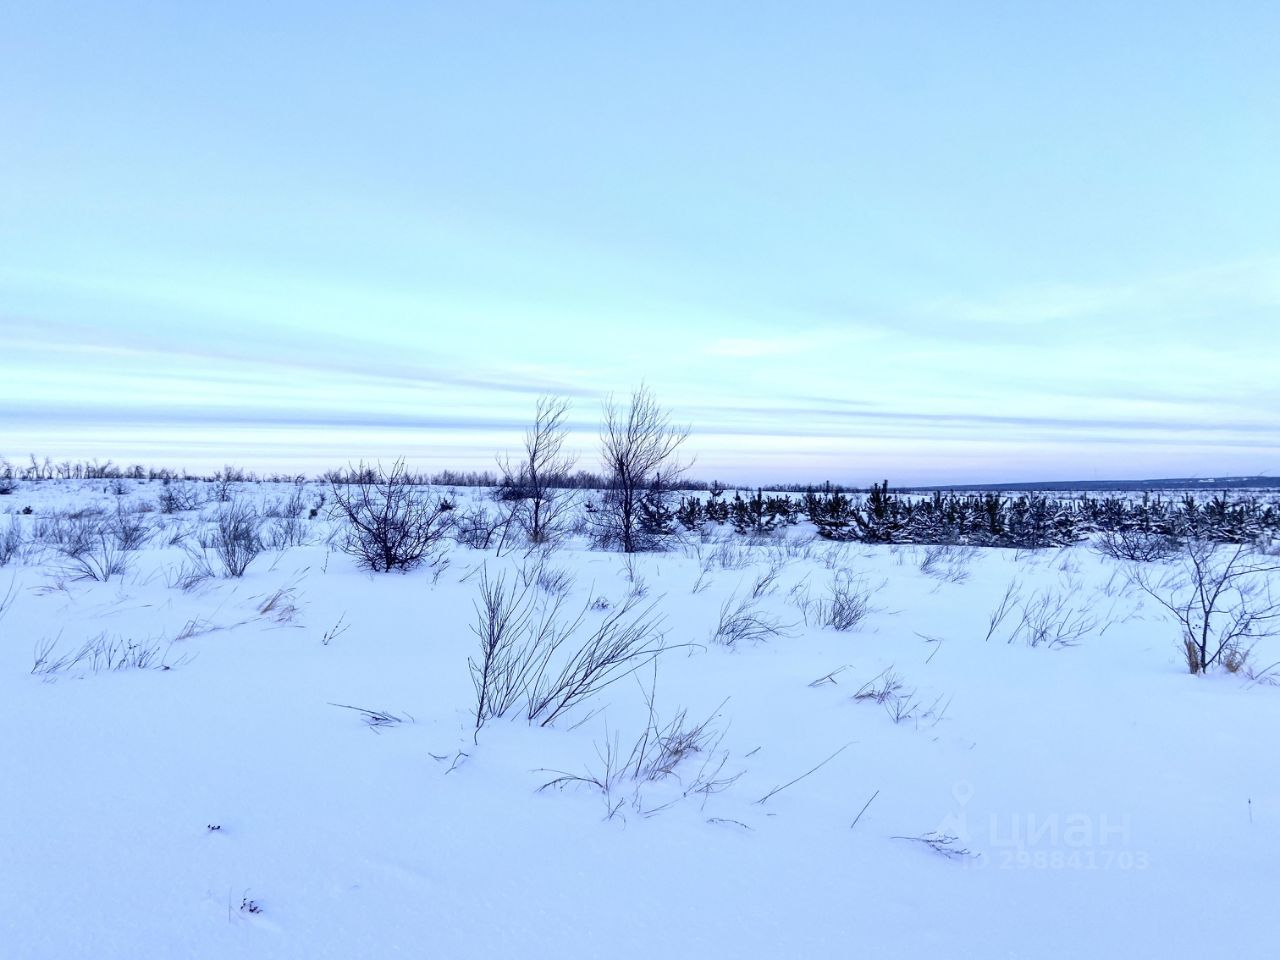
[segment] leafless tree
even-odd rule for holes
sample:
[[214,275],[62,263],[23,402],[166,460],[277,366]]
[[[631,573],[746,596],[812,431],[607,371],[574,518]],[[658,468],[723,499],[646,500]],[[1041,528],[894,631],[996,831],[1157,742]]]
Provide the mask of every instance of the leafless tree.
[[647,386],[642,383],[632,394],[628,406],[624,409],[611,397],[604,403],[604,422],[601,430],[602,460],[607,483],[602,506],[596,518],[598,540],[629,554],[655,546],[660,536],[671,530],[666,499],[689,465],[679,459],[679,449],[688,437],[688,429],[674,425],[669,412],[663,409]]
[[563,530],[572,495],[561,486],[576,464],[576,458],[564,453],[570,404],[567,399],[545,396],[537,399],[534,421],[524,435],[523,460],[513,465],[508,457],[498,462],[501,473],[500,496],[512,504],[516,522],[533,544],[550,542]]
[[1280,562],[1247,545],[1221,545],[1202,540],[1187,540],[1175,566],[1158,577],[1149,572],[1149,566],[1135,566],[1131,579],[1146,593],[1159,603],[1180,626],[1189,672],[1200,675],[1219,662],[1246,660],[1252,644],[1258,639],[1280,631],[1280,601],[1272,594],[1271,578],[1280,568]]

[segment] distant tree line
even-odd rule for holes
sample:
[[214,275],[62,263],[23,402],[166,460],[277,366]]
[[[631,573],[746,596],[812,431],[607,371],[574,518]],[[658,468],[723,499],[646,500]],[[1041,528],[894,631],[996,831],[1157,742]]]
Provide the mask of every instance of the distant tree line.
[[[531,543],[545,542],[573,525],[568,507],[581,502],[587,528],[597,542],[629,552],[660,547],[664,538],[680,530],[698,531],[726,523],[741,535],[762,535],[808,519],[823,539],[869,543],[1039,547],[1069,545],[1092,535],[1133,533],[1174,540],[1199,539],[1233,544],[1280,537],[1280,504],[1251,494],[1104,496],[1055,496],[1052,492],[940,491],[914,495],[876,483],[864,494],[827,483],[819,487],[730,494],[724,484],[689,481],[675,451],[687,437],[642,385],[625,404],[606,403],[602,439],[602,472],[575,469],[575,458],[562,454],[567,403],[550,397],[540,400],[519,461],[501,460],[497,471],[414,472],[398,461],[391,474],[393,490],[413,486],[485,487],[510,508],[503,527],[518,529]],[[27,464],[17,466],[0,456],[0,494],[12,493],[17,481],[108,480],[123,494],[123,481],[201,481],[218,485],[220,502],[229,499],[231,483],[306,481],[305,475],[258,474],[229,465],[209,475],[98,460],[56,462],[31,455]],[[326,472],[321,478],[333,489],[369,488],[387,484],[388,476],[380,466],[363,464]],[[561,492],[581,491],[576,501]]]
[[304,474],[288,474],[278,473],[260,474],[231,465],[210,473],[195,473],[181,468],[177,469],[139,464],[118,464],[111,460],[55,461],[49,457],[39,458],[32,453],[27,463],[16,465],[4,457],[0,457],[0,480],[13,481],[90,480],[187,481],[200,482],[305,482],[307,478]]

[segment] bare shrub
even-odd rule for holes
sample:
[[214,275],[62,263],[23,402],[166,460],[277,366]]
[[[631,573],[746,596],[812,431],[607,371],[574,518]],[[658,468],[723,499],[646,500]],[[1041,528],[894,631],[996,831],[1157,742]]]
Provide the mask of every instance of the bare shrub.
[[167,522],[161,519],[157,524],[156,532],[162,539],[165,545],[171,547],[184,547],[192,531],[188,525],[178,520]]
[[1143,567],[1135,567],[1131,575],[1134,583],[1162,607],[1180,628],[1180,649],[1184,652],[1189,672],[1200,675],[1227,659],[1243,668],[1257,639],[1275,634],[1280,627],[1280,603],[1272,594],[1271,577],[1280,567],[1280,562],[1245,544],[1222,545],[1200,540],[1186,541],[1174,567],[1156,577]]
[[218,512],[212,534],[205,547],[211,547],[218,558],[227,577],[236,578],[242,577],[248,566],[265,549],[260,535],[261,519],[251,504],[232,500]]
[[547,726],[570,710],[596,695],[605,688],[650,663],[668,648],[664,644],[663,618],[654,614],[654,603],[640,608],[638,598],[631,596],[616,608],[606,613],[603,619],[573,651],[558,672],[542,671],[530,687],[527,709],[528,720]]
[[777,591],[777,581],[782,571],[783,564],[780,559],[776,559],[770,563],[767,569],[758,575],[755,579],[750,590],[750,596],[754,599],[760,599]]
[[669,722],[661,723],[651,706],[649,723],[631,751],[626,768],[634,780],[641,782],[653,782],[674,776],[678,767],[693,755],[709,752],[719,743],[719,733],[712,725],[715,713],[696,723],[689,720],[686,709],[680,708]]
[[634,555],[627,555],[624,560],[622,575],[629,585],[630,595],[637,599],[641,599],[647,595],[649,590],[646,580],[640,572],[639,566]]
[[213,563],[205,548],[187,544],[184,549],[188,560],[175,567],[165,569],[164,576],[166,586],[171,589],[177,588],[184,592],[191,592],[207,581],[216,577]]
[[463,511],[459,511],[455,517],[452,527],[452,536],[456,543],[475,549],[486,550],[492,545],[495,538],[511,523],[513,518],[506,516],[496,516],[480,504],[476,504]]
[[772,539],[768,545],[768,550],[772,555],[774,564],[781,566],[783,561],[794,560],[813,560],[816,556],[816,537],[811,535],[802,537],[788,537]]
[[476,697],[475,727],[477,731],[489,720],[504,716],[528,695],[530,688],[564,639],[565,626],[557,622],[558,602],[540,609],[536,604],[531,583],[509,582],[503,574],[491,579],[486,568],[482,570],[479,587],[480,597],[475,603],[476,620],[471,629],[480,642],[480,657],[467,660]]
[[1177,554],[1180,546],[1178,539],[1165,533],[1132,529],[1128,530],[1108,530],[1101,533],[1095,541],[1094,546],[1102,554],[1113,559],[1129,562],[1159,562],[1169,560]]
[[905,721],[914,719],[919,711],[919,704],[915,697],[915,690],[906,694],[894,697],[884,705],[887,713],[896,725]]
[[0,567],[7,565],[18,555],[25,541],[21,525],[17,517],[11,516],[6,528],[0,531]]
[[555,596],[561,596],[567,594],[573,587],[575,579],[569,570],[549,567],[544,564],[539,564],[537,568],[536,585],[542,592]]
[[858,702],[872,702],[882,705],[886,704],[899,697],[904,687],[901,677],[890,667],[862,685],[853,695],[852,699]]
[[170,514],[189,511],[199,509],[204,502],[197,491],[187,484],[179,484],[166,482],[158,498],[158,507],[161,513]]
[[1237,640],[1224,647],[1220,660],[1223,669],[1229,673],[1236,674],[1246,670],[1252,657],[1252,648]]
[[861,579],[846,571],[840,571],[832,580],[826,598],[809,601],[806,616],[819,625],[843,632],[856,628],[873,610],[871,603],[874,590]]
[[306,522],[296,516],[279,516],[262,523],[260,536],[265,549],[279,551],[308,544],[311,539],[311,532]]
[[757,597],[753,594],[739,598],[731,595],[721,606],[718,622],[711,635],[712,642],[732,647],[740,643],[761,642],[787,634],[789,627],[763,611]]
[[825,548],[820,550],[818,556],[824,567],[829,570],[836,571],[844,568],[848,562],[851,545],[845,541],[836,541],[824,544]]
[[467,661],[476,693],[475,726],[477,730],[487,721],[504,715],[521,702],[527,720],[545,727],[613,683],[656,659],[665,649],[661,618],[653,616],[653,605],[642,608],[633,596],[617,607],[608,609],[594,627],[587,626],[587,613],[599,608],[591,601],[570,617],[563,612],[562,594],[541,601],[534,580],[508,580],[503,574],[491,579],[486,569],[482,573],[473,632],[480,641],[480,656]]
[[944,582],[961,583],[969,578],[969,565],[976,555],[976,548],[949,544],[935,544],[922,547],[919,562],[919,569],[921,573]]
[[990,614],[988,618],[988,630],[984,639],[989,641],[996,631],[1017,605],[1021,599],[1021,583],[1015,578],[1010,581],[1000,601]]
[[723,536],[713,541],[714,545],[707,562],[712,566],[718,567],[722,570],[735,570],[744,568],[752,564],[752,557],[750,549],[738,538],[733,536]]
[[33,658],[32,675],[46,676],[77,671],[91,673],[119,671],[130,669],[158,669],[167,670],[187,662],[190,658],[185,656],[170,664],[167,659],[168,650],[171,645],[158,638],[137,640],[103,632],[83,643],[80,647],[61,654],[57,653],[58,639],[46,639],[37,644]]
[[64,572],[73,579],[105,582],[113,577],[125,575],[129,566],[127,554],[101,520],[95,517],[84,517],[79,519],[69,519],[63,534],[65,539],[56,547],[65,559]]
[[122,550],[131,552],[140,549],[151,538],[153,531],[144,515],[127,510],[123,502],[117,502],[116,509],[103,522],[104,529],[113,537]]
[[213,493],[212,498],[218,503],[230,503],[234,497],[234,490],[233,486],[241,472],[236,468],[228,466],[227,468],[216,473],[213,478]]
[[303,484],[295,483],[287,497],[272,500],[263,508],[263,516],[268,518],[287,519],[300,519],[307,508],[303,500]]
[[[721,748],[724,733],[714,725],[719,709],[700,722],[689,721],[687,709],[679,709],[669,721],[659,719],[651,692],[648,698],[649,716],[645,727],[628,750],[623,748],[621,738],[616,734],[596,744],[597,764],[581,774],[547,770],[557,776],[542,785],[539,790],[584,785],[598,790],[606,803],[607,818],[619,817],[628,808],[643,817],[652,816],[684,799],[697,798],[701,800],[728,789],[743,773],[725,774],[729,753]],[[665,783],[676,780],[676,790],[652,801],[646,786]],[[702,756],[702,763],[694,768],[691,761]]]
[[281,626],[292,624],[297,616],[299,609],[297,605],[298,595],[296,587],[290,586],[280,588],[267,595],[258,606],[257,611],[261,618],[270,620]]
[[34,528],[35,538],[62,553],[73,554],[87,550],[100,533],[103,511],[95,508],[83,508],[78,510],[55,513],[37,519]]
[[927,708],[922,700],[917,699],[916,690],[904,690],[901,683],[895,678],[887,683],[885,687],[860,698],[881,704],[890,718],[897,725],[911,720],[917,728],[926,721],[931,727],[937,725],[944,717],[950,701],[943,705],[943,696],[937,697]]
[[1056,593],[1047,589],[1027,599],[1022,604],[1020,620],[1008,637],[1008,642],[1012,643],[1021,638],[1030,647],[1062,648],[1075,645],[1086,635],[1097,627],[1097,620],[1086,607],[1073,605],[1069,595]]
[[390,471],[362,466],[343,482],[331,481],[331,489],[337,514],[346,521],[347,529],[342,549],[363,566],[376,572],[411,569],[424,561],[441,543],[450,530],[453,505],[443,497],[432,497],[412,483],[402,460],[397,460]]

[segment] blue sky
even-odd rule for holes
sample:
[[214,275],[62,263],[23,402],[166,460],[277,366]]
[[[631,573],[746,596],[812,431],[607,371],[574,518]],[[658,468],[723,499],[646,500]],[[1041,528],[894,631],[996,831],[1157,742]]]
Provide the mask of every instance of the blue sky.
[[601,398],[645,381],[691,430],[696,473],[710,479],[931,482],[1280,472],[1280,57],[1280,6],[1266,3],[790,3],[158,4],[33,2],[0,4],[0,453],[303,470],[404,454],[423,467],[489,467],[495,451],[515,446],[538,393],[570,395],[581,465],[593,466]]

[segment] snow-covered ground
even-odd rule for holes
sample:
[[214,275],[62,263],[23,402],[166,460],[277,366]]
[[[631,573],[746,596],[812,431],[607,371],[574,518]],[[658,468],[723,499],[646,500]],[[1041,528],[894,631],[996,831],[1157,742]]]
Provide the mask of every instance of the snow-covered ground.
[[[572,539],[543,558],[451,545],[445,564],[401,574],[369,574],[332,544],[333,521],[303,518],[306,544],[259,555],[242,579],[212,578],[184,591],[175,573],[188,559],[172,534],[197,525],[199,513],[148,514],[153,536],[105,583],[73,578],[55,551],[24,548],[0,574],[0,830],[0,958],[22,960],[175,958],[594,957],[1273,957],[1280,837],[1280,688],[1225,672],[1188,676],[1175,623],[1125,580],[1124,568],[1086,545],[1039,552],[926,550],[807,542],[804,525],[755,545],[728,534],[631,560]],[[636,592],[660,619],[667,653],[546,727],[528,724],[519,709],[474,731],[477,600],[481,575],[509,583],[541,561],[544,585],[570,583],[561,603],[584,636]],[[130,482],[121,499],[104,482],[23,483],[0,502],[27,539],[56,510],[157,502],[159,483]],[[663,726],[684,711],[690,727],[709,719],[700,749],[647,781],[616,772],[607,792],[578,780],[539,790],[564,774],[600,779],[611,751],[625,761],[651,718]],[[712,639],[723,609],[735,609],[770,569],[777,575],[744,610],[775,635],[726,645]],[[869,602],[867,614],[848,631],[820,625],[834,584]],[[95,671],[92,655],[57,670],[58,660],[95,639],[99,657],[158,658],[145,668]],[[236,496],[266,505],[289,489],[245,484]],[[1256,662],[1280,661],[1280,640],[1261,640]],[[1016,628],[1028,609],[1052,629]],[[395,715],[376,727],[355,707]]]

